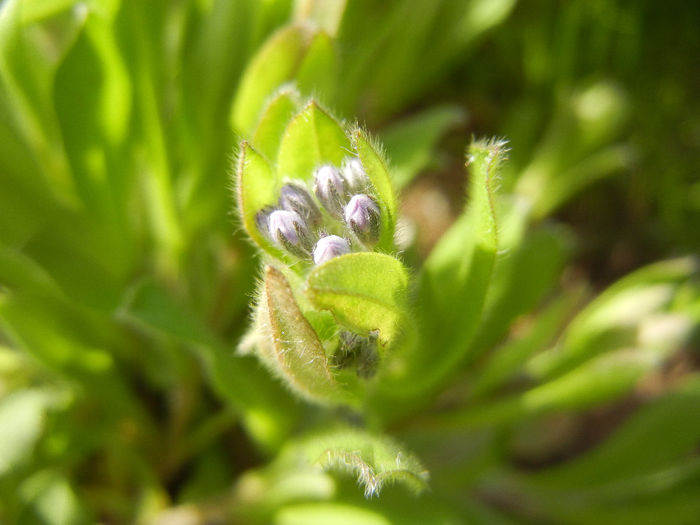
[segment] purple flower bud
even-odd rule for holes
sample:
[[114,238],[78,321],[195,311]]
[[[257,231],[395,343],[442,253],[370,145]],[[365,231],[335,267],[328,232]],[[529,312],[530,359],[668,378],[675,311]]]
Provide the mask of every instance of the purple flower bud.
[[369,180],[360,159],[356,157],[346,157],[343,162],[341,171],[351,193],[354,194],[362,193],[366,192],[369,184]]
[[381,213],[379,208],[375,201],[370,197],[364,194],[360,194],[352,197],[350,201],[345,208],[344,213],[345,224],[355,233],[362,243],[366,245],[373,245],[378,241],[381,227]]
[[344,239],[335,235],[329,235],[319,239],[313,251],[313,259],[315,264],[319,265],[335,257],[349,253],[350,249],[349,243]]
[[296,256],[304,258],[309,256],[311,247],[313,243],[308,228],[303,220],[296,212],[285,210],[274,210],[268,217],[268,227],[270,238],[277,244]]
[[345,186],[345,182],[340,172],[336,167],[329,165],[323,165],[315,171],[314,193],[327,211],[336,218],[342,219],[343,215],[343,208],[347,200],[347,190]]
[[281,188],[279,202],[282,209],[295,212],[306,222],[313,227],[317,227],[320,223],[321,219],[321,213],[310,195],[304,187],[290,183],[285,185]]
[[274,207],[268,206],[256,213],[255,218],[255,222],[258,229],[265,237],[270,238],[268,221],[270,214],[274,211]]

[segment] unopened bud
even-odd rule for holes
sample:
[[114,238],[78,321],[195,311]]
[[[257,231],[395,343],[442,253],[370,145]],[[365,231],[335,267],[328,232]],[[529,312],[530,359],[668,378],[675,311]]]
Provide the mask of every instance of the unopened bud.
[[298,257],[308,257],[312,243],[311,237],[308,228],[303,220],[296,212],[285,210],[274,210],[268,217],[268,227],[270,238],[276,243]]
[[321,219],[321,213],[310,195],[305,188],[298,185],[289,183],[285,185],[281,188],[279,202],[281,207],[285,210],[292,211],[298,214],[305,222],[313,227],[317,227],[320,223]]
[[319,265],[335,257],[346,254],[350,252],[350,247],[348,241],[336,235],[329,235],[319,239],[313,251],[313,259],[315,264]]
[[356,157],[346,157],[343,162],[342,169],[342,174],[348,186],[348,188],[352,194],[364,193],[367,189],[369,180],[360,159]]
[[270,214],[274,211],[274,207],[268,206],[256,213],[255,218],[255,222],[258,229],[265,237],[270,238],[268,221]]
[[360,194],[352,197],[350,201],[345,208],[344,213],[344,218],[347,225],[365,245],[372,245],[378,241],[381,227],[381,213],[379,208],[375,201],[370,197],[364,194]]
[[342,219],[343,215],[343,208],[347,200],[347,191],[343,177],[340,172],[336,167],[329,165],[323,165],[316,170],[315,175],[314,192],[317,197],[326,210],[335,218]]

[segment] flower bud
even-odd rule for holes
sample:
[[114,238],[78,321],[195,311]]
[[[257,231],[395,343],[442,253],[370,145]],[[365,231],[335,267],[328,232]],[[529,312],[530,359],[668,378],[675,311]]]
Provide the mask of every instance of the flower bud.
[[356,157],[345,157],[341,170],[343,176],[351,193],[354,194],[363,193],[367,191],[369,180],[360,159]]
[[341,237],[334,235],[329,235],[319,239],[313,251],[313,259],[315,264],[319,265],[335,257],[349,253],[350,249],[349,243]]
[[267,206],[255,214],[255,222],[258,229],[265,237],[270,238],[268,221],[270,215],[275,209],[271,206]]
[[311,237],[307,226],[303,220],[296,212],[285,210],[274,210],[268,217],[268,227],[270,238],[277,244],[296,256],[304,258],[309,256],[312,243]]
[[344,180],[340,172],[336,167],[329,165],[323,165],[316,170],[315,175],[314,192],[317,197],[328,213],[341,220],[343,216],[343,208],[347,200],[347,191]]
[[313,227],[317,227],[320,223],[321,219],[321,213],[310,195],[305,188],[298,185],[289,183],[285,185],[281,188],[279,202],[282,209],[295,212],[308,224]]
[[372,198],[364,194],[360,194],[352,197],[350,201],[345,208],[344,213],[345,224],[355,233],[362,243],[369,245],[375,244],[379,238],[381,226],[381,215],[379,207]]

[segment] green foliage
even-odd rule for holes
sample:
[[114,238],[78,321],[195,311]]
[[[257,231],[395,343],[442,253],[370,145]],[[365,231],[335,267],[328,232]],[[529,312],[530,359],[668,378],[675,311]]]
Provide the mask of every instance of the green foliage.
[[364,488],[366,496],[378,495],[385,483],[400,481],[419,493],[426,488],[427,474],[417,459],[407,454],[389,440],[366,434],[355,429],[343,428],[317,435],[313,434],[292,453],[294,457],[306,457],[309,462],[319,466],[325,470],[334,469],[346,470],[357,477],[359,482]]
[[[700,512],[700,389],[697,352],[700,299],[698,267],[697,97],[698,9],[692,2],[673,12],[646,1],[632,3],[576,0],[552,8],[551,3],[484,0],[389,1],[347,0],[6,0],[0,3],[0,522],[15,523],[491,523],[691,523]],[[509,139],[471,139],[468,134]]]
[[261,307],[258,314],[263,317],[261,331],[268,330],[267,339],[260,342],[258,348],[267,354],[265,358],[279,366],[279,371],[294,390],[307,397],[314,399],[332,399],[338,396],[340,388],[333,378],[329,369],[323,347],[312,327],[304,317],[295,300],[289,284],[282,273],[272,267],[267,266]]
[[406,323],[406,301],[408,278],[405,268],[395,259],[386,255],[375,253],[357,253],[333,259],[314,269],[308,279],[308,291],[311,301],[316,308],[329,310],[341,326],[365,336],[377,330],[381,344],[390,344]]

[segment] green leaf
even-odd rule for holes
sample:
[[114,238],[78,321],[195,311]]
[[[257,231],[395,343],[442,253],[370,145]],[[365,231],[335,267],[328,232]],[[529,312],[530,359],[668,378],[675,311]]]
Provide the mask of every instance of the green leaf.
[[[561,503],[553,503],[557,518],[563,522],[575,525],[587,525],[594,522],[598,525],[656,525],[660,523],[679,524],[693,523],[700,514],[700,485],[691,481],[683,486],[675,487],[658,494],[643,494],[639,497],[613,501],[606,505],[591,503],[561,510]],[[655,480],[650,478],[649,483],[653,484]],[[674,473],[663,473],[668,476]]]
[[283,134],[292,117],[298,112],[300,94],[292,87],[283,87],[267,103],[253,135],[252,143],[258,151],[273,163],[277,162],[277,156]]
[[206,346],[218,344],[217,338],[197,317],[187,306],[173,297],[163,288],[155,282],[146,280],[140,283],[129,291],[127,301],[119,314],[125,319],[137,321],[181,341],[199,345]]
[[[167,101],[172,83],[167,80],[171,73],[168,69],[169,58],[161,48],[161,38],[166,38],[163,18],[156,16],[166,8],[152,2],[130,3],[128,9],[119,9],[114,28],[120,39],[120,51],[124,57],[133,89],[135,104],[129,138],[135,140],[129,152],[123,152],[116,161],[117,169],[121,170],[130,165],[124,161],[134,156],[135,166],[131,167],[136,173],[120,173],[121,182],[131,180],[142,185],[134,190],[144,202],[143,206],[147,219],[147,229],[152,240],[155,262],[158,273],[174,278],[179,270],[184,247],[182,215],[178,205],[175,184],[178,173],[170,151],[169,137],[177,121],[168,117]],[[184,148],[172,145],[174,151],[182,152]],[[134,213],[130,205],[126,213]],[[137,220],[144,220],[139,214]]]
[[547,293],[551,292],[560,276],[571,250],[571,239],[567,231],[551,225],[544,225],[531,231],[513,247],[502,253],[496,262],[482,320],[468,353],[470,361],[476,359],[503,338],[511,325],[518,317],[533,310]]
[[463,20],[460,20],[461,24],[460,28],[464,33],[463,38],[474,38],[474,36],[484,32],[494,26],[498,24],[507,17],[515,5],[515,0],[478,0],[469,3]]
[[30,293],[13,293],[0,296],[0,324],[6,337],[17,347],[25,351],[47,368],[57,373],[83,383],[89,388],[95,388],[103,394],[111,393],[116,411],[125,407],[119,402],[127,400],[126,383],[114,366],[114,358],[104,347],[115,343],[113,328],[92,316],[81,316],[70,303],[57,300],[51,296],[35,297]]
[[19,494],[27,506],[31,507],[39,517],[37,522],[49,525],[61,525],[69,523],[88,523],[93,521],[84,503],[72,485],[70,479],[58,470],[41,470],[22,482],[18,489]]
[[700,435],[700,377],[696,374],[689,377],[661,397],[644,406],[634,414],[609,438],[590,452],[567,463],[534,476],[532,480],[537,486],[564,491],[568,490],[601,489],[606,485],[612,490],[611,483],[630,481],[636,476],[662,471],[678,462],[685,462],[696,448]]
[[347,0],[297,0],[294,4],[294,19],[299,23],[312,23],[320,27],[330,35],[335,36],[342,19],[346,6]]
[[195,314],[160,286],[152,282],[143,282],[132,291],[120,315],[123,320],[166,336],[182,344],[193,345],[208,375],[208,380],[214,392],[239,414],[243,417],[250,433],[263,445],[270,449],[276,448],[286,437],[296,414],[291,402],[280,387],[268,378],[252,358],[233,355],[212,331],[198,319]]
[[300,90],[305,94],[312,95],[323,100],[332,100],[335,89],[338,65],[332,38],[326,33],[321,31],[314,35],[296,74],[296,80]]
[[305,50],[309,36],[308,31],[300,26],[290,26],[281,29],[269,38],[250,62],[244,73],[232,108],[231,121],[234,129],[245,137],[250,135],[257,121],[266,99],[282,84],[292,79]]
[[[53,89],[56,72],[83,29],[90,10],[85,6],[76,9],[64,2],[31,2],[12,0],[3,3],[0,19],[0,112],[2,116],[0,128],[11,128],[11,141],[16,141],[20,137],[21,144],[29,146],[33,159],[41,168],[41,172],[31,174],[49,187],[50,192],[74,203],[75,191],[62,146],[62,138],[54,110]],[[11,158],[16,158],[19,153],[18,149],[10,149]]]
[[278,525],[323,525],[331,523],[338,525],[391,525],[389,521],[380,514],[368,509],[341,503],[320,502],[322,503],[300,503],[287,506],[276,513],[274,522]]
[[346,397],[331,373],[323,347],[317,335],[300,310],[288,281],[280,271],[268,265],[265,272],[263,297],[264,307],[261,312],[266,318],[266,329],[271,339],[270,351],[275,361],[280,375],[293,390],[310,400],[325,403],[339,400]]
[[502,385],[510,376],[515,374],[526,361],[549,344],[559,332],[567,318],[571,316],[581,299],[581,293],[573,292],[555,300],[542,311],[537,313],[531,323],[526,334],[521,337],[511,340],[496,348],[482,367],[475,371],[471,391],[473,397],[478,397],[488,393]]
[[408,279],[407,272],[401,263],[393,257],[378,253],[360,252],[337,257],[315,268],[308,277],[308,296],[316,308],[330,310],[339,323],[349,329],[362,334],[378,330],[380,340],[384,345],[392,342],[397,336],[406,320],[406,306]]
[[315,102],[311,100],[305,107],[288,125],[281,142],[278,157],[277,173],[280,179],[286,177],[308,181],[312,179],[314,170],[321,165],[326,163],[340,166],[343,159],[348,153],[350,145],[341,125]]
[[[68,134],[67,145],[70,153],[72,141],[76,142],[75,148],[96,147],[96,141],[103,146],[114,147],[124,140],[130,122],[132,88],[124,62],[117,46],[111,21],[96,14],[90,14],[83,30],[58,71],[56,81],[55,102],[64,137]],[[68,111],[73,110],[75,118],[81,117],[82,129],[67,118]],[[92,87],[91,92],[84,83]]]
[[344,428],[312,435],[286,452],[291,457],[302,455],[310,464],[319,466],[324,470],[337,470],[349,472],[357,476],[358,482],[364,487],[366,497],[378,494],[385,483],[400,483],[418,494],[427,487],[428,474],[417,458],[405,451],[390,439],[374,435],[362,430],[351,428]]
[[655,368],[658,362],[649,353],[630,351],[600,357],[585,364],[556,379],[525,391],[491,403],[482,403],[475,407],[470,407],[435,417],[434,421],[439,428],[486,427],[510,424],[535,415],[556,411],[569,411],[580,410],[618,398],[631,390],[645,373]]
[[13,290],[21,290],[46,299],[50,297],[55,297],[60,296],[60,292],[56,284],[44,270],[36,261],[19,251],[12,250],[0,245],[0,275],[2,275],[3,285]]
[[374,143],[364,131],[358,128],[351,133],[352,144],[357,153],[372,184],[379,201],[382,217],[382,229],[376,249],[390,252],[393,248],[393,240],[397,211],[396,196],[385,160],[380,154],[381,149]]
[[35,389],[28,389],[14,392],[0,398],[0,477],[6,475],[29,457],[42,432],[45,414],[51,403],[51,398],[49,394]]
[[673,299],[680,285],[697,272],[697,263],[692,257],[656,263],[632,273],[614,284],[587,306],[570,324],[561,342],[556,348],[535,357],[528,365],[528,371],[537,377],[549,377],[559,374],[596,355],[628,346],[659,346],[655,340],[649,340],[649,332],[654,330],[654,324],[662,316],[675,315],[677,322],[675,327],[669,324],[662,346],[667,348],[679,343],[687,333],[689,319],[682,312],[674,313],[671,307]]
[[255,218],[256,214],[266,206],[276,203],[278,187],[276,176],[271,166],[249,143],[243,142],[240,147],[237,165],[236,180],[236,187],[238,210],[247,233],[256,243],[259,247],[275,257],[286,261],[286,256],[264,235],[258,229]]
[[465,121],[465,115],[464,110],[458,106],[443,105],[423,111],[417,114],[398,121],[382,132],[381,137],[392,165],[392,177],[395,187],[400,190],[410,183],[422,170],[435,163],[433,151],[437,142],[446,131]]
[[114,33],[113,22],[96,10],[88,15],[84,28],[57,71],[53,91],[55,109],[65,150],[78,193],[85,209],[90,215],[89,224],[99,231],[99,236],[106,246],[103,250],[94,250],[95,258],[117,275],[128,272],[133,256],[132,236],[128,214],[133,197],[131,184],[135,180],[127,174],[131,166],[124,148],[129,135],[132,131],[132,84]]
[[[417,395],[421,390],[433,387],[446,375],[452,373],[462,359],[478,326],[490,284],[498,247],[496,218],[493,201],[498,166],[505,153],[505,143],[501,141],[488,142],[476,142],[470,146],[468,154],[471,176],[469,191],[469,202],[463,214],[441,239],[426,261],[421,277],[418,299],[423,326],[423,341],[418,350],[406,355],[403,375],[395,377],[406,389],[406,395]],[[428,348],[438,350],[433,352],[426,352]]]
[[559,97],[556,112],[538,147],[530,164],[522,171],[515,188],[516,193],[526,196],[532,203],[532,215],[537,218],[545,217],[587,185],[629,166],[633,153],[627,144],[611,144],[628,115],[628,104],[626,94],[613,84],[605,81],[599,81],[578,92],[569,93],[567,97]]

